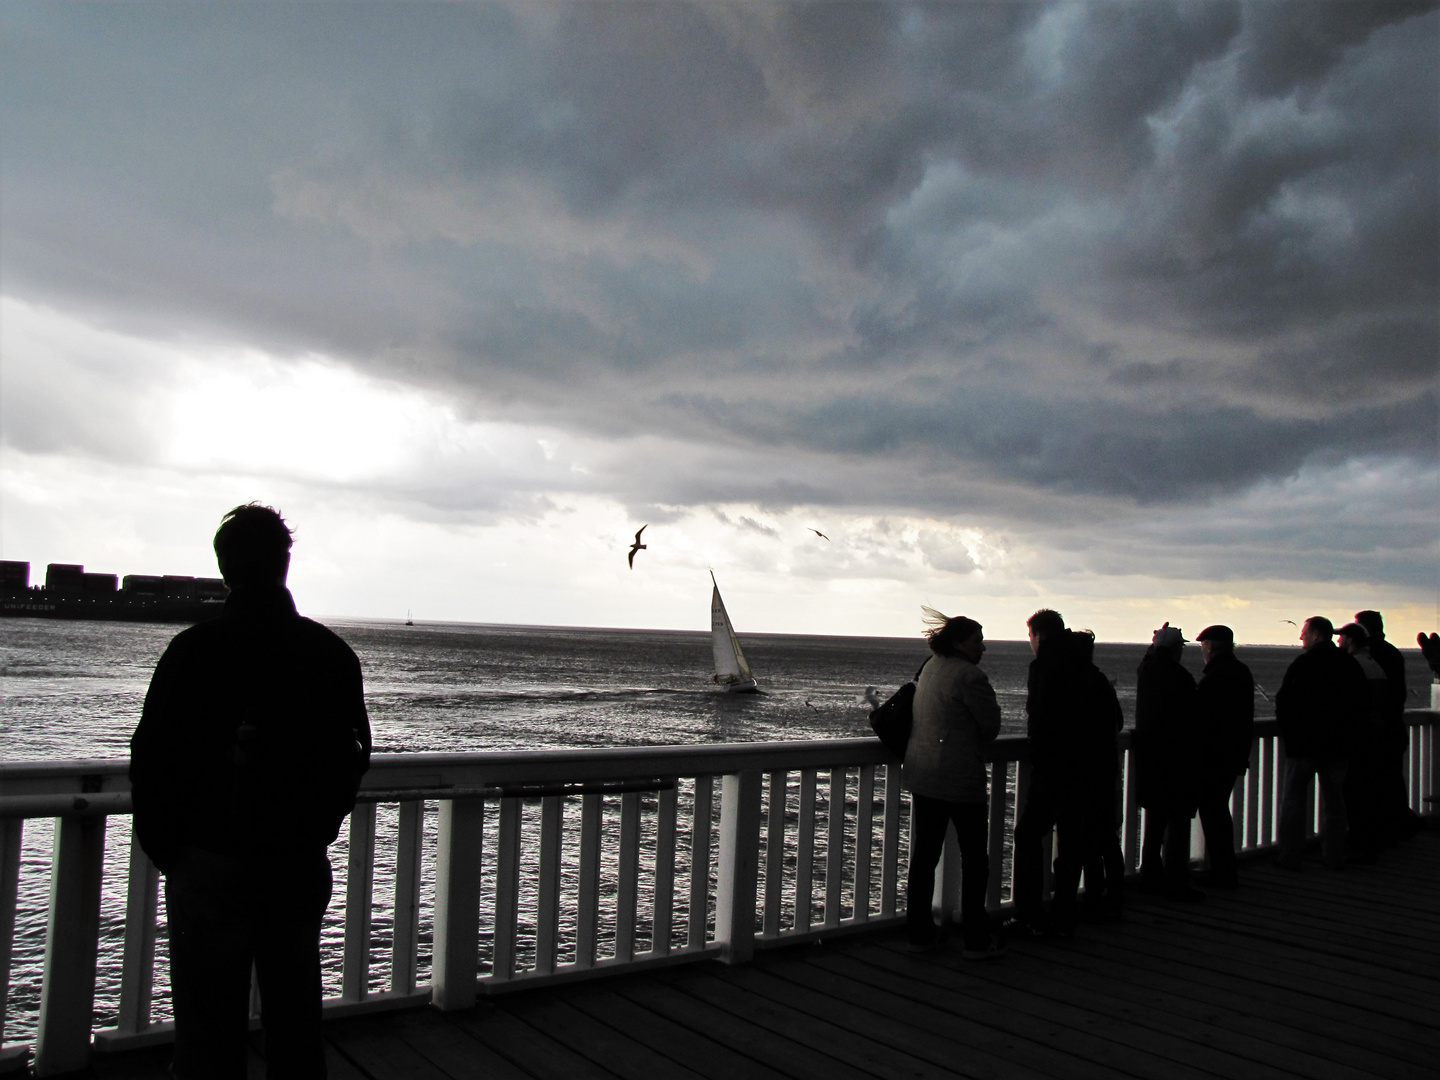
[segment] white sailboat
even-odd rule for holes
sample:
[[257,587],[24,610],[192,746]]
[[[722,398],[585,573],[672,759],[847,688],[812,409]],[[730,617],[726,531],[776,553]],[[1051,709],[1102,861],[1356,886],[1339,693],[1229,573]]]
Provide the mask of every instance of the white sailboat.
[[727,692],[758,692],[758,685],[751,672],[725,608],[712,572],[712,645],[715,668],[714,680]]

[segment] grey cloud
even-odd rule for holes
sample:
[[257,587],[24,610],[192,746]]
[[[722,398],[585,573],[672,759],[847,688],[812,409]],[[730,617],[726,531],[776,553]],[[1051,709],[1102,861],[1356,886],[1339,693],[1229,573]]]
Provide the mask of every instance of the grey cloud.
[[[1205,500],[1355,453],[1433,460],[1440,276],[1434,4],[1156,3],[1137,4],[557,4],[546,19],[496,6],[5,6],[3,69],[6,215],[0,261],[4,289],[154,336],[202,333],[290,355],[316,351],[448,393],[466,414],[533,420],[617,440],[646,431],[705,445],[664,468],[606,472],[603,489],[633,506],[732,502],[954,506],[966,492],[932,474],[964,466],[965,483],[1007,486],[1027,506],[1063,491],[1152,505]],[[770,467],[706,472],[707,456],[766,461]],[[34,439],[7,419],[6,437]]]

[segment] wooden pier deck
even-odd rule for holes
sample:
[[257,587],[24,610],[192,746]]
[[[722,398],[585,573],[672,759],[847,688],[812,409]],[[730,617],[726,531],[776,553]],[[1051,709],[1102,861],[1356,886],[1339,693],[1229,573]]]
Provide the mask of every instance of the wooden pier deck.
[[[1372,864],[1332,874],[1314,861],[1300,875],[1279,869],[1267,858],[1242,864],[1243,888],[1210,892],[1205,903],[1180,905],[1134,894],[1122,922],[1083,927],[1073,940],[1019,943],[998,963],[965,963],[957,950],[915,956],[894,931],[760,953],[752,964],[730,967],[714,962],[487,998],[473,1009],[448,1014],[425,1008],[327,1023],[332,1075],[337,1080],[517,1080],[521,1078],[822,1078],[826,1080],[975,1077],[1352,1078],[1434,1078],[1440,1068],[1440,833],[1431,829]],[[162,1078],[168,1049],[96,1057],[88,1074],[105,1078]],[[258,1052],[251,1075],[264,1076]]]

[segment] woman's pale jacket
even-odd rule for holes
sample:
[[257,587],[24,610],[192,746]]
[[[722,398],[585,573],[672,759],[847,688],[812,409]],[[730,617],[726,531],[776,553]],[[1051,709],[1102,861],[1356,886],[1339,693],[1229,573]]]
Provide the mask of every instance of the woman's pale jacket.
[[949,802],[984,802],[987,797],[987,778],[981,749],[998,737],[1002,718],[995,693],[986,675],[975,663],[964,657],[934,656],[924,667],[917,682],[913,708],[913,727],[903,763],[902,778],[904,786],[914,793]]

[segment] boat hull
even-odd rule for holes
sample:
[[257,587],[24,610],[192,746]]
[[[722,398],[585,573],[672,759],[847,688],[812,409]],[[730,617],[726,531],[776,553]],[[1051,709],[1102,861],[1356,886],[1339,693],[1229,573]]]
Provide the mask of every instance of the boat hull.
[[721,688],[727,693],[738,693],[759,692],[758,684],[756,680],[752,678],[745,680],[741,680],[734,682],[721,684]]

